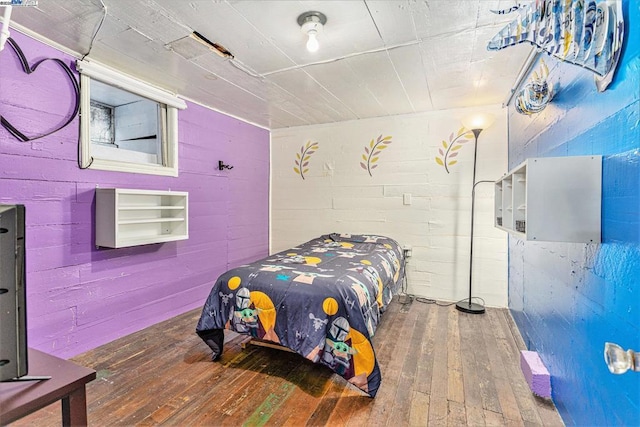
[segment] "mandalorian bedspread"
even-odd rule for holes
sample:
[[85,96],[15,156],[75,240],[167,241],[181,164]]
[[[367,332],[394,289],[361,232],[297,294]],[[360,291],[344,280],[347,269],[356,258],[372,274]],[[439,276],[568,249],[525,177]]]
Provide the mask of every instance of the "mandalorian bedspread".
[[222,352],[224,328],[283,345],[316,363],[324,364],[372,397],[374,397],[382,380],[371,341],[383,311],[400,285],[404,272],[403,252],[397,242],[384,236],[362,235],[330,234],[312,240],[294,248],[275,254],[257,262],[230,270],[219,277],[206,301],[196,331],[213,351],[214,361]]

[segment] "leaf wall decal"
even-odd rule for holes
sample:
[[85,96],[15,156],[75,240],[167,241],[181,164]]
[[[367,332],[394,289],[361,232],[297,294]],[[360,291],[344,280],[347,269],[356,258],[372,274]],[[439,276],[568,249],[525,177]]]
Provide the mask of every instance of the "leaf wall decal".
[[392,135],[384,136],[384,138],[382,134],[375,139],[371,139],[368,148],[366,145],[364,148],[365,153],[362,156],[362,160],[365,162],[359,162],[362,168],[368,171],[369,175],[372,176],[371,171],[379,165],[377,163],[380,157],[379,156],[383,149],[387,148],[388,144],[392,143]]
[[446,140],[442,140],[442,145],[446,151],[441,148],[438,149],[438,153],[443,157],[436,157],[435,160],[437,164],[444,167],[447,173],[449,173],[449,167],[456,164],[458,160],[448,160],[457,156],[464,143],[474,139],[472,131],[468,130],[464,127],[461,127],[454,136],[454,132],[449,135],[449,144]]
[[300,153],[296,153],[296,158],[294,161],[296,165],[301,167],[294,167],[293,169],[296,174],[300,175],[303,180],[305,179],[304,174],[310,170],[306,167],[309,165],[311,156],[316,151],[319,146],[318,142],[314,142],[308,141],[307,143],[302,145],[300,149]]

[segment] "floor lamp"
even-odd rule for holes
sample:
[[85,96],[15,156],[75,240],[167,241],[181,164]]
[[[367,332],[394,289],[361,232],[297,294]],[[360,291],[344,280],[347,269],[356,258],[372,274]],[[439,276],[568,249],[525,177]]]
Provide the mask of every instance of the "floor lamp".
[[474,211],[475,192],[476,180],[476,164],[477,156],[478,138],[481,132],[492,124],[495,118],[491,115],[486,113],[478,113],[467,117],[462,120],[464,126],[472,132],[475,138],[474,146],[473,169],[472,188],[471,211],[470,246],[469,279],[469,294],[468,299],[459,300],[456,304],[456,308],[460,311],[473,314],[481,314],[485,312],[485,307],[480,304],[472,302],[473,251]]

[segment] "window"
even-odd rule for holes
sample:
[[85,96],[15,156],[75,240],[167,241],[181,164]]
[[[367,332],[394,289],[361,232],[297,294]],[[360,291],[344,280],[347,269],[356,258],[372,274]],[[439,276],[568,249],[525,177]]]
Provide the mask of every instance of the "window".
[[178,176],[178,130],[177,110],[187,108],[185,103],[173,95],[90,61],[77,61],[77,68],[81,75],[81,150],[80,161],[81,167],[106,170],[174,176]]

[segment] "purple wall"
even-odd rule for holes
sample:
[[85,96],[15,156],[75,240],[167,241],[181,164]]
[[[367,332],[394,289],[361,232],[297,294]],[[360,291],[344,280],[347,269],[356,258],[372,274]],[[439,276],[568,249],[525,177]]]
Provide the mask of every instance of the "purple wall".
[[[188,108],[179,112],[179,174],[178,178],[79,169],[77,165],[78,118],[61,131],[37,141],[22,143],[0,127],[0,204],[22,203],[26,205],[27,239],[28,338],[30,346],[63,357],[69,357],[202,305],[216,277],[230,267],[268,255],[269,132],[189,102]],[[95,186],[189,191],[189,240],[119,249],[96,249],[94,226]],[[59,67],[51,61],[44,62],[32,75],[24,74],[12,49],[7,45],[0,55],[0,114],[30,137],[52,128],[72,110],[72,88]],[[31,63],[45,57],[59,58],[72,65],[73,58],[12,30],[12,35]],[[218,159],[234,166],[233,170],[221,172],[217,170]]]

